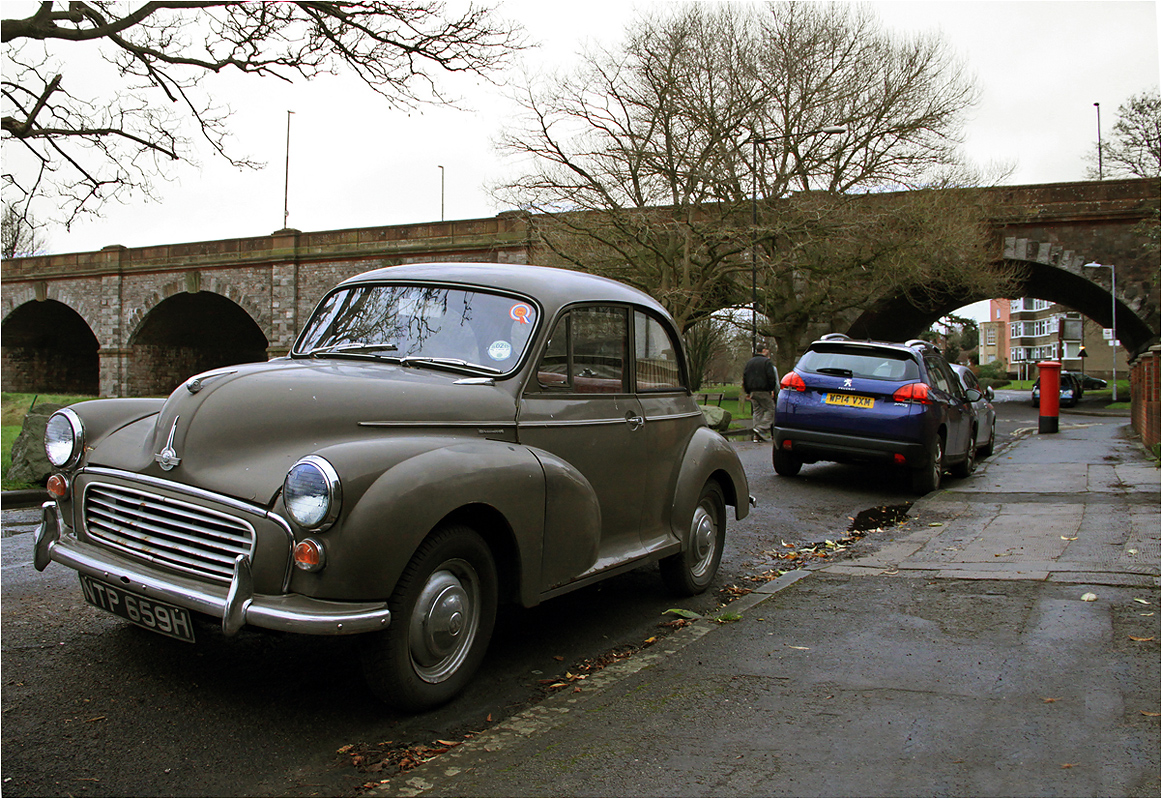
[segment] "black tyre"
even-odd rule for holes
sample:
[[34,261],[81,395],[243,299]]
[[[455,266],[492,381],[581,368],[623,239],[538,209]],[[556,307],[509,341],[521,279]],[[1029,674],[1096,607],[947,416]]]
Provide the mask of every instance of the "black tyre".
[[939,489],[943,470],[943,456],[944,448],[943,441],[937,436],[928,464],[913,470],[911,476],[912,488],[915,493],[923,495]]
[[389,604],[393,616],[388,630],[363,636],[360,655],[365,677],[374,695],[399,710],[414,712],[433,708],[449,701],[465,687],[481,663],[491,637],[497,609],[498,584],[495,564],[489,547],[472,529],[459,525],[450,525],[433,532],[420,546],[398,582]]
[[777,474],[786,477],[793,477],[798,474],[803,464],[802,460],[776,447],[773,450],[772,460],[774,468]]
[[668,589],[679,596],[691,596],[702,593],[711,585],[720,563],[724,545],[726,522],[726,506],[720,485],[712,481],[704,487],[689,526],[689,539],[684,552],[662,559],[659,563],[663,580]]
[[995,419],[994,419],[990,427],[989,438],[987,444],[979,450],[979,457],[984,458],[990,457],[993,453],[995,449],[995,438],[996,434]]
[[954,475],[961,478],[966,478],[975,472],[976,466],[976,455],[977,451],[976,442],[976,432],[974,429],[970,436],[965,455],[962,461],[958,462],[952,469]]

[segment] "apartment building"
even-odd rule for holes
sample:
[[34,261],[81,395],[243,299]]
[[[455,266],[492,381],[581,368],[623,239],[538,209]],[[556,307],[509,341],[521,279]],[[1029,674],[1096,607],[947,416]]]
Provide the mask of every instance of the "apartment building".
[[[1077,371],[1108,379],[1112,373],[1113,356],[1111,351],[1116,349],[1119,371],[1128,375],[1128,363],[1124,349],[1110,347],[1109,331],[1065,306],[1034,298],[1021,298],[1014,300],[993,300],[990,304],[990,325],[995,325],[999,351],[1004,314],[992,308],[995,304],[1007,303],[1008,352],[1007,371],[1018,379],[1034,379],[1037,375],[1036,363],[1047,360],[1060,362],[1064,370]],[[986,332],[982,324],[982,338],[986,338]],[[986,363],[983,350],[981,363]]]

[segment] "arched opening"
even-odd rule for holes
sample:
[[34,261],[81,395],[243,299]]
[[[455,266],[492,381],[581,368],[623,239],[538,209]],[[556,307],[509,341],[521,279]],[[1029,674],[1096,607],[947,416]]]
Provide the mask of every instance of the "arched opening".
[[234,364],[266,360],[267,338],[246,311],[229,299],[210,292],[177,294],[163,301],[148,313],[129,342],[128,391],[129,396],[151,396],[166,395],[192,375],[208,370]]
[[99,391],[99,342],[83,317],[67,305],[54,300],[26,302],[18,307],[4,319],[2,327],[2,351],[3,392],[97,395]]

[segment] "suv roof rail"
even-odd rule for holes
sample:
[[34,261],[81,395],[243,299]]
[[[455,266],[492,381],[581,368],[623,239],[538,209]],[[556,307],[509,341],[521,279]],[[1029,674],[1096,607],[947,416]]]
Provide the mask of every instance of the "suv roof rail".
[[830,333],[824,335],[819,338],[820,341],[847,341],[851,340],[848,335],[841,333]]
[[935,345],[929,341],[921,339],[912,339],[905,342],[905,346],[923,349],[935,349]]

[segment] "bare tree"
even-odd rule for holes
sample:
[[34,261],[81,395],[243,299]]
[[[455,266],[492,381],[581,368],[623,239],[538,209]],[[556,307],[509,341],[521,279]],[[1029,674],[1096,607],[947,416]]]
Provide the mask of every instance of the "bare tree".
[[[869,299],[865,292],[930,277],[930,268],[905,263],[904,253],[925,263],[934,259],[922,241],[877,242],[872,235],[910,236],[900,210],[884,211],[872,222],[860,221],[854,194],[938,184],[957,161],[962,115],[975,99],[975,88],[940,40],[929,37],[902,39],[883,32],[865,6],[790,3],[672,5],[635,19],[619,48],[589,53],[577,71],[527,86],[518,98],[527,113],[499,142],[503,151],[527,159],[524,175],[497,188],[498,197],[532,212],[543,244],[564,263],[628,281],[658,296],[685,329],[725,304],[750,302],[752,259],[764,314],[779,322],[765,331],[793,345],[811,322]],[[787,322],[786,303],[793,304],[795,323]],[[982,228],[970,224],[967,234],[978,237]],[[863,272],[875,268],[875,281],[865,280]]]
[[0,255],[4,259],[41,254],[45,251],[46,247],[42,232],[22,209],[5,202],[0,220]]
[[1118,121],[1114,125],[1112,139],[1101,143],[1102,167],[1100,173],[1095,159],[1091,154],[1086,176],[1093,180],[1103,176],[1150,178],[1158,178],[1162,172],[1162,104],[1158,88],[1131,97],[1118,108]]
[[[257,166],[246,157],[232,154],[228,145],[230,109],[218,103],[204,79],[228,72],[292,81],[324,74],[352,73],[394,106],[409,107],[421,102],[445,102],[437,80],[441,74],[464,72],[485,76],[504,65],[523,44],[516,27],[498,20],[491,9],[470,5],[457,15],[449,15],[440,0],[407,0],[362,2],[243,2],[237,0],[125,3],[96,0],[64,3],[42,2],[31,17],[2,20],[5,67],[2,85],[4,138],[19,142],[32,165],[22,172],[4,170],[5,190],[23,198],[55,194],[62,222],[69,224],[82,214],[98,214],[102,203],[138,192],[148,195],[170,161],[191,159],[197,138],[237,167]],[[71,56],[94,47],[117,74],[106,94],[85,97],[77,88],[85,81],[66,72]]]

